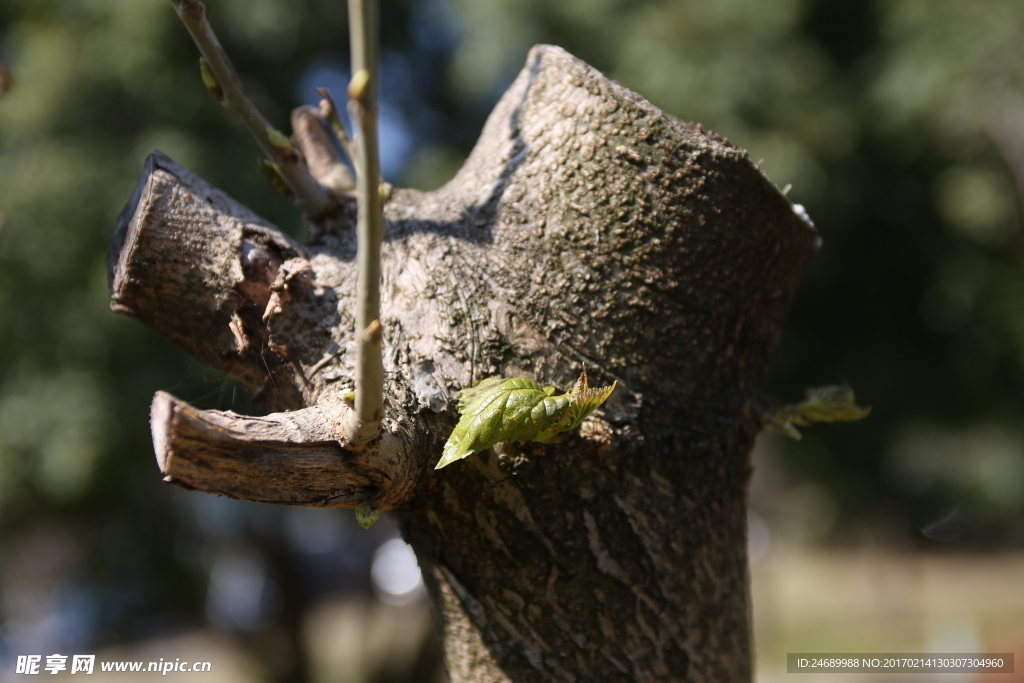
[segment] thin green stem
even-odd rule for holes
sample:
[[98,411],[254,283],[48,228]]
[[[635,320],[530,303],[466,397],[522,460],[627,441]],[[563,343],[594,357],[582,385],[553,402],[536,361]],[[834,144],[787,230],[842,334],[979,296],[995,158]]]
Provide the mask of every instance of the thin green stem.
[[286,137],[272,126],[245,87],[207,20],[204,5],[197,0],[171,0],[179,16],[203,57],[203,81],[222,105],[237,115],[249,130],[266,156],[273,162],[279,174],[303,209],[313,218],[323,215],[331,208],[333,202],[328,192],[309,172],[302,159],[295,151]]
[[378,436],[383,415],[383,372],[380,315],[380,250],[384,232],[384,223],[379,185],[379,160],[377,130],[378,50],[377,8],[374,0],[348,0],[349,8],[352,78],[348,91],[350,112],[356,131],[356,157],[354,161],[357,177],[358,215],[357,233],[358,247],[357,258],[358,272],[356,324],[357,346],[354,418],[348,435],[353,446],[365,445]]

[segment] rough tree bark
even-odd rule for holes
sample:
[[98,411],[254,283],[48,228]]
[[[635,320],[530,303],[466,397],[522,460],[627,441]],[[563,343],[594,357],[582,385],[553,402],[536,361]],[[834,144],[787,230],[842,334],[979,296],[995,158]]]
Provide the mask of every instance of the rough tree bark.
[[[745,501],[750,446],[761,425],[760,387],[792,293],[818,242],[815,232],[743,151],[711,133],[667,115],[558,48],[539,46],[490,117],[474,151],[454,180],[434,193],[395,189],[385,208],[389,231],[383,249],[382,321],[385,335],[386,419],[379,447],[358,454],[337,441],[336,425],[345,419],[353,369],[354,207],[344,200],[301,246],[157,151],[151,156],[115,233],[110,262],[112,306],[149,324],[199,359],[244,381],[277,413],[260,418],[196,409],[162,392],[154,398],[152,426],[157,457],[168,482],[210,492],[264,502],[351,507],[368,500],[394,511],[420,562],[454,681],[629,680],[743,681],[751,679]],[[454,398],[459,389],[487,376],[523,376],[568,389],[584,364],[595,386],[619,381],[609,402],[560,445],[505,444],[434,472],[445,439],[456,421]]]

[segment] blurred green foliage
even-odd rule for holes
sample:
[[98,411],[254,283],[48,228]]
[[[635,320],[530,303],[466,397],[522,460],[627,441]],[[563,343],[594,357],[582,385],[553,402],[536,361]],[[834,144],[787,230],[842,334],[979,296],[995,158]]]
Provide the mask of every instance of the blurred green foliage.
[[[962,548],[1024,545],[1024,244],[1020,235],[1024,155],[1024,6],[1019,0],[848,0],[725,0],[709,3],[692,0],[398,0],[383,3],[383,145],[405,144],[392,169],[397,182],[430,189],[449,178],[474,141],[484,118],[535,42],[558,43],[675,116],[704,124],[746,148],[790,198],[807,207],[825,242],[798,294],[769,383],[780,404],[796,399],[807,385],[846,381],[875,412],[864,422],[818,428],[784,451],[788,471],[826,491],[839,516],[825,536],[837,542],[868,531],[887,540]],[[104,260],[113,222],[130,193],[146,154],[158,147],[280,226],[301,235],[302,221],[256,172],[257,151],[239,124],[210,98],[199,79],[197,54],[168,3],[121,0],[9,0],[0,6],[0,61],[11,70],[10,92],[0,98],[0,535],[8,540],[43,519],[94,540],[83,567],[100,591],[136,584],[145,604],[108,615],[103,638],[124,634],[123,619],[199,619],[205,576],[171,549],[186,533],[172,512],[175,496],[159,483],[148,440],[147,409],[153,390],[168,389],[205,407],[239,406],[238,388],[199,366],[136,322],[109,313]],[[209,0],[210,17],[246,82],[273,122],[284,129],[290,107],[313,100],[310,80],[338,78],[347,69],[344,4],[322,0]]]

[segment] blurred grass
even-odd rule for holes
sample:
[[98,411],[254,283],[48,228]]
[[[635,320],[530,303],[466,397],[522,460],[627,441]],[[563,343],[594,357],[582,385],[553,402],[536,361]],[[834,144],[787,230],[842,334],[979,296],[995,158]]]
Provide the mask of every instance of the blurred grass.
[[[947,555],[893,551],[878,546],[857,551],[833,551],[775,548],[751,567],[757,680],[764,683],[786,679],[786,652],[848,652],[913,653],[936,652],[1015,652],[1017,675],[1003,675],[996,680],[1024,680],[1024,558],[1024,553],[975,555]],[[800,674],[801,682],[841,680],[850,683],[881,680],[878,674]],[[973,676],[948,677],[899,674],[893,680],[974,680]]]

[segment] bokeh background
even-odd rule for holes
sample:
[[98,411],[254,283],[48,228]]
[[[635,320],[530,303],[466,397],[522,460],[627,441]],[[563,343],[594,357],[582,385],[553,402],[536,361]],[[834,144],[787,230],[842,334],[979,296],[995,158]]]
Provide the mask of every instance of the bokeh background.
[[[749,526],[759,681],[781,680],[789,651],[1014,652],[1024,672],[1024,251],[1020,228],[1024,198],[1024,2],[1010,0],[383,0],[381,129],[384,175],[396,184],[433,190],[452,176],[478,135],[484,119],[537,42],[557,43],[672,114],[715,130],[744,148],[814,221],[824,241],[794,304],[769,380],[773,401],[796,401],[806,386],[847,381],[874,411],[866,421],[811,429],[798,444],[763,435],[755,450]],[[17,654],[94,653],[107,660],[211,660],[210,681],[444,681],[437,648],[409,557],[387,521],[363,532],[348,511],[277,508],[188,493],[161,484],[149,441],[147,411],[153,392],[162,388],[203,407],[256,411],[244,389],[194,361],[136,322],[109,312],[104,260],[115,217],[128,198],[147,153],[159,148],[283,228],[302,237],[303,221],[256,171],[258,151],[238,122],[214,102],[199,81],[196,51],[166,0],[5,0],[0,6],[0,657],[0,681],[12,678]],[[315,101],[314,86],[326,86],[340,96],[348,77],[345,4],[329,0],[208,0],[211,20],[249,87],[274,123],[285,129],[290,108]]]

